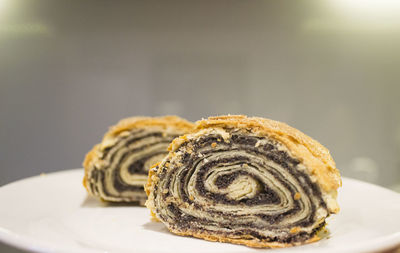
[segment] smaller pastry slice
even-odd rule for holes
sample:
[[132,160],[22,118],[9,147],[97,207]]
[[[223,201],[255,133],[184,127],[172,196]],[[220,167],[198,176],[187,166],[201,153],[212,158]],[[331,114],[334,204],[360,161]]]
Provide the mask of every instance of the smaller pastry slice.
[[167,147],[173,139],[188,132],[192,129],[193,124],[176,116],[166,116],[164,117],[135,117],[123,119],[106,133],[101,143],[95,145],[91,151],[87,154],[83,165],[85,169],[85,174],[83,183],[88,193],[105,201],[118,202],[136,202],[143,205],[147,197],[144,191],[144,185],[147,180],[148,170],[155,163],[161,161],[168,152]]

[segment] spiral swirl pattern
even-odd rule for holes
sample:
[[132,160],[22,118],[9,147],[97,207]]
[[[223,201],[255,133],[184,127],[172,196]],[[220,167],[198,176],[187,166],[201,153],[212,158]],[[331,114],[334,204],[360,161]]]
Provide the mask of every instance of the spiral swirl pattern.
[[135,118],[122,121],[108,132],[101,143],[95,146],[93,150],[88,154],[84,164],[86,172],[84,182],[89,193],[106,201],[119,202],[137,202],[143,205],[147,197],[144,191],[144,185],[147,180],[149,168],[154,164],[162,160],[168,152],[167,147],[173,139],[187,132],[191,128],[191,124],[176,117],[151,118],[139,119]]
[[181,143],[179,147],[168,155],[159,165],[151,170],[148,187],[149,197],[147,205],[155,214],[172,232],[182,235],[189,235],[215,241],[226,241],[258,247],[281,247],[289,244],[293,245],[316,240],[316,234],[325,224],[325,219],[329,214],[326,204],[321,196],[320,188],[308,175],[303,164],[291,155],[287,148],[272,138],[247,133],[243,131],[223,132],[208,131],[206,133],[194,136]]

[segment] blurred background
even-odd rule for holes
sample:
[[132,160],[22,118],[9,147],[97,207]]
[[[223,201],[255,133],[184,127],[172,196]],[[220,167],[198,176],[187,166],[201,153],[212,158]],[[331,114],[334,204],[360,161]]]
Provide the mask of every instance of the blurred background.
[[[266,117],[288,123],[316,139],[329,148],[343,176],[357,178],[400,191],[400,1],[394,0],[266,1],[41,1],[0,0],[0,186],[19,179],[44,173],[80,167],[86,152],[101,139],[106,130],[120,119],[127,116],[176,114],[193,121],[212,115],[227,114],[243,114]],[[0,245],[0,252],[21,252],[4,245]]]

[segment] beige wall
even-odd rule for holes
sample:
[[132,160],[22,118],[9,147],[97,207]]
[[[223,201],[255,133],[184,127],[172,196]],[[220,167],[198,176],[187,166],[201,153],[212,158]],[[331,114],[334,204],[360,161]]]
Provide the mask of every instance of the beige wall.
[[346,16],[349,6],[333,6],[331,1],[325,3],[298,1],[203,1],[199,2],[151,1],[116,3],[110,1],[77,3],[18,1],[4,0],[0,13],[0,185],[16,179],[44,172],[79,167],[86,151],[99,140],[108,126],[125,116],[138,115],[178,114],[192,120],[211,115],[229,113],[241,113],[268,117],[286,122],[302,130],[329,147],[343,174],[390,186],[400,182],[399,162],[400,152],[400,18],[370,18],[371,13],[357,13],[357,17]]

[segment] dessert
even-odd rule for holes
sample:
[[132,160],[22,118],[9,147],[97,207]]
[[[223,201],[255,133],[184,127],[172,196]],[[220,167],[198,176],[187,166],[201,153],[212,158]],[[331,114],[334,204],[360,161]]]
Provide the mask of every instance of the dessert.
[[118,124],[112,127],[105,135],[101,143],[95,145],[91,151],[87,154],[83,165],[85,169],[85,174],[83,183],[88,193],[105,201],[118,202],[136,202],[143,205],[147,197],[144,191],[144,184],[146,183],[149,168],[155,163],[161,161],[168,152],[167,147],[174,138],[191,131],[193,124],[176,116],[166,116],[164,117],[134,117],[121,120]]
[[285,247],[307,243],[319,240],[318,232],[324,228],[326,217],[340,210],[336,200],[337,189],[341,184],[340,175],[328,150],[319,143],[298,130],[283,123],[267,119],[237,115],[229,115],[210,118],[196,122],[194,131],[175,139],[169,147],[169,154],[158,164],[150,170],[146,190],[148,197],[146,204],[154,217],[164,223],[171,232],[180,235],[197,237],[212,241],[227,242],[255,247]]

